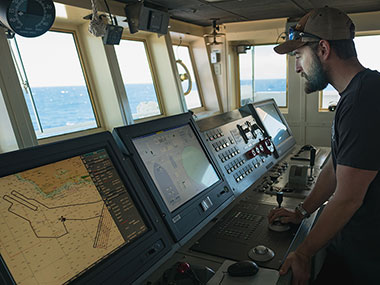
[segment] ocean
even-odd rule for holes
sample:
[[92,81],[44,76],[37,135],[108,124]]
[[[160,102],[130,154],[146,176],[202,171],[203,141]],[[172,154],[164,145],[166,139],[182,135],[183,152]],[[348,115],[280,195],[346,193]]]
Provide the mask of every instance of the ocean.
[[[33,96],[40,119],[42,128],[42,133],[39,128],[36,117],[34,113],[30,97],[28,94],[24,93],[29,111],[31,115],[33,126],[36,132],[38,138],[41,138],[88,129],[96,128],[97,124],[88,92],[86,86],[59,86],[55,87],[36,87],[32,89]],[[153,83],[149,84],[126,84],[125,86],[133,118],[138,119],[161,114]],[[286,80],[279,79],[277,80],[255,80],[255,92],[265,92],[268,97],[268,92],[273,94],[280,94],[282,90],[286,90]],[[242,86],[247,87],[251,84],[249,80],[241,81]]]
[[[31,100],[29,95],[24,92],[24,94],[30,114],[31,114],[32,122],[38,138],[42,138],[60,134],[89,129],[98,127],[96,121],[88,91],[86,86],[58,86],[56,87],[38,87],[32,88],[32,92],[36,107],[37,112],[39,116],[42,128],[42,132],[40,131],[36,116],[33,109]],[[129,102],[134,119],[155,115],[159,115],[160,111],[153,84],[130,84],[125,85],[128,95]]]

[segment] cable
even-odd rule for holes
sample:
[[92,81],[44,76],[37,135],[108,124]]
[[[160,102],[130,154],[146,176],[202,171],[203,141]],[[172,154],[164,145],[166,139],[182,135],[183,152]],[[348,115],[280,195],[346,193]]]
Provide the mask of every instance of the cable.
[[179,58],[178,54],[178,50],[182,43],[182,37],[180,37],[179,40],[179,44],[177,45],[176,52],[175,51],[177,58]]
[[219,285],[221,285],[225,277],[225,274],[228,272],[224,271],[223,272],[222,271],[223,275],[219,283]]
[[[113,18],[111,13],[110,10],[109,6],[106,0],[104,0],[105,6],[106,4],[107,12],[109,13],[110,21],[111,19],[111,24],[113,24]],[[115,25],[117,25],[116,23]]]
[[88,29],[88,31],[92,34],[97,37],[102,37],[105,35],[106,31],[106,25],[103,21],[101,17],[105,15],[98,15],[98,10],[96,0],[91,0],[92,6],[92,15],[90,23]]

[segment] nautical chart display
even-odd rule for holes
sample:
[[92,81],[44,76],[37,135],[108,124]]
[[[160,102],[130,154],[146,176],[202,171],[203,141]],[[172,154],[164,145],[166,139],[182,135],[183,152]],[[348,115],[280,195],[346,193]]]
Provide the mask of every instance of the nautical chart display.
[[70,281],[92,266],[108,256],[117,249],[133,240],[148,230],[127,191],[105,149],[101,149],[97,151],[74,157],[0,178],[0,253],[17,284],[60,284]]
[[144,163],[170,212],[172,212],[185,203],[215,183],[220,180],[213,166],[208,159],[190,126],[186,125],[162,131],[156,133],[133,139],[133,143]]

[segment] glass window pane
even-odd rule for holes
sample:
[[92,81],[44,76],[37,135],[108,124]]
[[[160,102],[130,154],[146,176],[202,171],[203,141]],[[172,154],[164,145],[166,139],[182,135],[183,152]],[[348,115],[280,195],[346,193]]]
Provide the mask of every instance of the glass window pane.
[[240,94],[241,106],[243,106],[249,103],[253,103],[253,85],[252,78],[253,78],[252,74],[253,70],[252,61],[252,51],[248,49],[247,53],[239,54],[239,63],[240,85]]
[[[252,93],[253,95],[253,101],[259,101],[271,98],[273,98],[280,107],[286,107],[287,98],[286,81],[287,72],[286,65],[286,56],[275,53],[273,49],[274,45],[264,45],[260,46],[254,46],[251,51],[246,54],[240,54],[239,57],[240,75],[241,106],[252,101]],[[254,80],[252,85],[252,72]]]
[[133,118],[135,120],[162,114],[160,109],[156,91],[146,51],[144,42],[141,41],[127,40],[122,39],[119,45],[115,46],[116,55],[118,60],[122,76]]
[[[35,131],[38,139],[89,129],[98,127],[79,57],[74,37],[72,33],[50,31],[39,37],[35,38],[27,38],[15,36],[18,45],[22,62],[25,68],[25,75],[23,72],[15,41],[11,41],[12,50],[15,57],[17,66],[20,71],[20,77],[29,82],[30,90],[23,88],[25,97]],[[35,108],[33,108],[33,100],[35,104]]]
[[[375,70],[380,70],[380,60],[378,60],[378,51],[377,49],[380,45],[380,35],[372,35],[370,36],[358,36],[354,38],[354,41],[359,61],[364,67],[369,68]],[[340,96],[336,90],[329,84],[327,88],[323,90],[322,95],[322,104],[321,109],[327,109],[330,104],[337,104],[340,98]]]
[[286,107],[286,78],[287,74],[286,67],[286,56],[275,53],[273,49],[275,45],[254,46],[254,101],[259,101],[272,98],[276,101],[277,105],[281,107]]
[[[195,75],[194,70],[191,59],[189,47],[185,46],[173,46],[173,49],[176,60],[180,59],[185,65],[189,71],[192,82],[192,87],[190,93],[187,95],[185,95],[185,99],[186,103],[188,109],[192,109],[202,107],[202,104],[197,86],[198,86]],[[177,67],[180,74],[184,74],[187,72],[177,63]],[[188,84],[187,80],[183,82],[182,88],[184,92],[188,89]]]

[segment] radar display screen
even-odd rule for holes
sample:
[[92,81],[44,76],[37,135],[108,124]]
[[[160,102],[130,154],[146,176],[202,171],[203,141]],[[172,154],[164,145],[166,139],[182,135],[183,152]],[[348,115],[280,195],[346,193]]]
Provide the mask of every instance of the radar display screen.
[[274,104],[263,104],[255,107],[256,111],[267,131],[272,138],[274,145],[278,146],[290,136],[290,134],[285,124],[282,120]]
[[162,198],[170,212],[174,211],[191,199],[220,180],[215,169],[207,157],[190,125],[186,124],[175,128],[163,130],[158,132],[133,139],[133,143],[156,186]]
[[0,178],[0,253],[12,276],[17,284],[60,284],[67,283],[83,273],[89,268],[101,261],[121,247],[130,243],[149,230],[135,206],[110,157],[105,149],[95,151],[17,173]]

